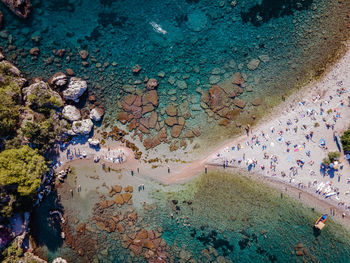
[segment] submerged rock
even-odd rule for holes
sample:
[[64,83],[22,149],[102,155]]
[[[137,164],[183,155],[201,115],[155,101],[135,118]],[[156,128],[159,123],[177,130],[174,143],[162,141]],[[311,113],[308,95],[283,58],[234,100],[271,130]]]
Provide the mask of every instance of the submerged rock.
[[201,31],[206,28],[208,21],[206,14],[199,10],[196,10],[189,14],[188,13],[188,18],[187,25],[190,30],[197,32]]
[[87,82],[81,79],[82,78],[72,77],[69,82],[68,87],[67,89],[63,91],[63,97],[66,99],[71,100],[75,102],[79,102],[79,97],[86,91],[87,87]]
[[260,63],[260,60],[258,59],[253,59],[247,64],[247,68],[250,70],[252,70],[252,71],[257,69]]
[[77,107],[70,105],[68,105],[64,107],[62,113],[64,118],[65,118],[73,122],[73,121],[77,121],[81,119],[81,115],[80,110],[76,108]]
[[27,18],[30,12],[31,4],[30,0],[2,0],[2,1],[13,13],[22,18]]

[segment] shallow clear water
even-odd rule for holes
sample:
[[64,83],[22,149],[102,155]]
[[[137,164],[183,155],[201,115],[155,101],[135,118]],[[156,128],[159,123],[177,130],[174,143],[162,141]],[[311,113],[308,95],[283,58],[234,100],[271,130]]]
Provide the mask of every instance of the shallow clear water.
[[[304,206],[257,181],[242,176],[225,173],[211,173],[201,176],[189,183],[181,186],[155,187],[152,194],[154,203],[136,210],[139,216],[138,222],[132,227],[126,226],[125,233],[129,235],[135,231],[135,226],[149,230],[157,230],[160,226],[163,230],[161,237],[166,241],[169,258],[177,262],[181,262],[181,251],[199,262],[208,262],[206,250],[210,251],[210,258],[226,257],[227,262],[287,262],[301,262],[305,260],[315,262],[341,262],[350,257],[349,243],[350,239],[349,233],[330,218],[321,233],[316,233],[312,227],[320,212]],[[93,261],[97,259],[103,262],[146,262],[142,255],[132,257],[129,249],[122,247],[123,235],[116,232],[108,233],[96,228],[92,215],[97,215],[92,210],[91,200],[98,200],[96,193],[94,199],[92,195],[80,201],[80,208],[69,198],[62,202],[66,218],[70,224],[76,251],[81,247],[85,250],[85,255],[81,257],[64,245],[57,242],[55,248],[48,246],[51,250],[45,252],[45,243],[52,244],[52,240],[47,240],[40,244],[42,249],[37,249],[37,253],[50,258],[60,255],[76,262]],[[77,223],[73,223],[71,218],[77,218],[92,228],[81,236],[74,234]],[[302,256],[297,256],[295,247],[300,242],[307,252]],[[43,228],[42,232],[35,237],[43,241],[49,232]],[[113,206],[111,213],[116,215],[118,208]],[[43,215],[43,207],[35,212]],[[48,199],[44,207],[53,203]],[[146,187],[151,186],[152,182],[146,182]],[[98,216],[109,213],[108,209]],[[135,197],[140,193],[134,192]],[[90,218],[85,216],[90,213]],[[88,202],[91,206],[85,206]]]
[[[294,88],[322,72],[327,62],[332,61],[336,52],[340,51],[341,43],[350,34],[346,27],[350,19],[346,16],[350,10],[350,1],[323,0],[319,1],[266,0],[260,1],[252,0],[232,1],[207,1],[186,0],[176,1],[124,1],[118,0],[42,1],[34,0],[31,18],[27,21],[19,20],[5,11],[5,25],[2,29],[8,33],[1,36],[0,44],[8,56],[28,75],[49,77],[53,73],[70,68],[74,70],[76,74],[89,80],[90,84],[89,92],[96,94],[107,108],[110,118],[105,118],[104,123],[116,123],[116,113],[121,110],[117,103],[126,92],[125,85],[132,84],[140,91],[144,86],[143,79],[155,77],[159,80],[158,94],[160,106],[155,110],[160,114],[164,108],[170,104],[180,105],[189,101],[192,118],[186,120],[185,129],[199,127],[202,133],[203,142],[210,143],[217,142],[218,138],[234,134],[238,129],[231,129],[238,123],[252,122],[252,115],[258,117],[280,101],[283,94],[288,94]],[[245,89],[240,98],[248,102],[247,106],[234,122],[229,125],[230,129],[223,129],[216,124],[222,119],[209,117],[200,106],[200,95],[195,89],[208,90],[211,84],[231,79],[235,72],[241,72],[246,81],[246,87],[253,87],[253,91],[249,92]],[[88,65],[84,66],[78,52],[83,49],[89,50]],[[253,59],[259,58],[261,62],[256,70],[249,70],[246,65]],[[35,46],[40,47],[40,54],[37,59],[28,54],[30,49]],[[257,108],[249,103],[258,96],[264,99],[262,105]],[[139,75],[133,75],[132,68],[136,63],[143,67]],[[155,31],[151,23],[155,23],[168,33],[164,34]],[[175,81],[185,81],[188,88],[180,89]],[[60,49],[67,50],[62,58],[54,54]],[[32,41],[38,37],[40,41]],[[169,94],[169,90],[175,90]]]

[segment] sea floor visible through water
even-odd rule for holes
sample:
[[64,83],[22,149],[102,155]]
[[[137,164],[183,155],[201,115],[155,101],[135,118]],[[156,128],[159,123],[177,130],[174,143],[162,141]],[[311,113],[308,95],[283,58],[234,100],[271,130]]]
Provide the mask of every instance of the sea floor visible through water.
[[[347,27],[349,22],[350,2],[333,0],[277,1],[254,0],[234,1],[195,1],[190,0],[172,1],[118,1],[114,0],[46,1],[33,0],[32,14],[28,20],[20,20],[4,9],[4,24],[0,36],[0,44],[8,59],[21,68],[26,76],[48,78],[56,72],[72,68],[76,75],[87,80],[89,84],[89,94],[94,94],[108,112],[100,127],[107,131],[114,125],[128,129],[117,121],[117,113],[122,111],[120,102],[126,94],[143,92],[146,78],[157,78],[158,84],[159,106],[155,109],[161,122],[166,118],[165,109],[170,105],[189,109],[190,117],[186,119],[181,138],[188,146],[186,152],[198,152],[239,132],[238,124],[253,123],[295,89],[318,76],[342,53],[342,43],[350,36]],[[233,76],[239,71],[244,80],[243,91],[238,97],[247,103],[243,110],[232,104],[231,109],[236,109],[240,112],[231,123],[201,107],[201,91],[207,91],[213,83],[225,86],[227,82],[231,84]],[[184,133],[196,127],[202,132],[198,140],[185,138]],[[38,56],[29,55],[29,49],[37,47],[41,50]],[[137,74],[133,74],[132,69],[137,63],[143,69]],[[90,54],[84,60],[78,53],[84,49]],[[251,105],[254,99],[261,99],[259,107]],[[140,149],[144,149],[139,139],[134,137]],[[152,128],[149,136],[153,136],[158,132]],[[179,139],[171,139],[175,143],[180,143]],[[164,31],[159,31],[155,25],[159,26]],[[221,122],[227,126],[217,125]],[[167,127],[168,133],[172,127]]]
[[[57,191],[61,195],[60,210],[65,212],[65,218],[69,226],[63,227],[66,232],[65,244],[59,237],[60,230],[48,227],[45,216],[50,217],[46,211],[55,209],[52,200],[48,199],[35,211],[33,225],[41,223],[41,227],[34,231],[33,239],[38,241],[39,246],[34,252],[50,260],[57,256],[63,256],[70,262],[147,262],[144,256],[148,249],[144,248],[141,254],[137,255],[125,246],[125,241],[144,228],[155,233],[161,233],[160,238],[164,244],[163,250],[168,254],[167,262],[189,262],[191,258],[199,262],[210,262],[215,259],[230,262],[323,262],[345,262],[350,256],[349,242],[350,234],[342,227],[330,218],[322,232],[316,232],[312,227],[320,212],[308,207],[253,179],[237,174],[218,172],[211,172],[183,185],[165,186],[146,180],[139,175],[132,176],[113,171],[109,173],[92,164],[84,164],[84,170],[79,164],[73,166],[77,170]],[[105,195],[107,201],[116,198],[107,196],[109,187],[116,184],[122,185],[124,189],[128,185],[134,186],[133,199],[134,205],[113,206],[103,209],[97,209],[96,203],[101,203],[101,195]],[[120,226],[108,233],[108,226],[101,227],[101,221],[116,216],[120,218],[126,218],[118,222],[123,225],[124,230],[120,233]],[[80,183],[83,191],[70,196],[68,189],[74,188]],[[131,213],[137,214],[137,220],[131,225],[128,220]],[[147,190],[139,192],[137,188],[141,181],[145,184]],[[83,223],[84,233],[79,232]],[[100,180],[90,179],[98,175]],[[97,182],[93,186],[89,180]]]

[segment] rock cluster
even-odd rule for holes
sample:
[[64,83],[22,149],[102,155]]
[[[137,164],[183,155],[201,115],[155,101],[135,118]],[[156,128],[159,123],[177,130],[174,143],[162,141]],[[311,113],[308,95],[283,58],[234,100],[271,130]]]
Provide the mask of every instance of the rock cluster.
[[31,4],[30,0],[2,0],[2,1],[13,13],[22,18],[27,18],[30,12]]

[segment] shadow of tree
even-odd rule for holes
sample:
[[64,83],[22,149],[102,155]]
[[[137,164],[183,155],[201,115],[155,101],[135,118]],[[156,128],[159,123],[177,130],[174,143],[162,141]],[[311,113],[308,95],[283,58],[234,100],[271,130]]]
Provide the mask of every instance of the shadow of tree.
[[249,8],[247,12],[241,12],[241,16],[243,23],[251,22],[255,26],[260,26],[265,23],[267,23],[270,19],[282,17],[288,15],[292,15],[295,11],[300,10],[306,10],[310,8],[313,0],[298,1],[296,0],[262,0],[262,2],[253,6]]

